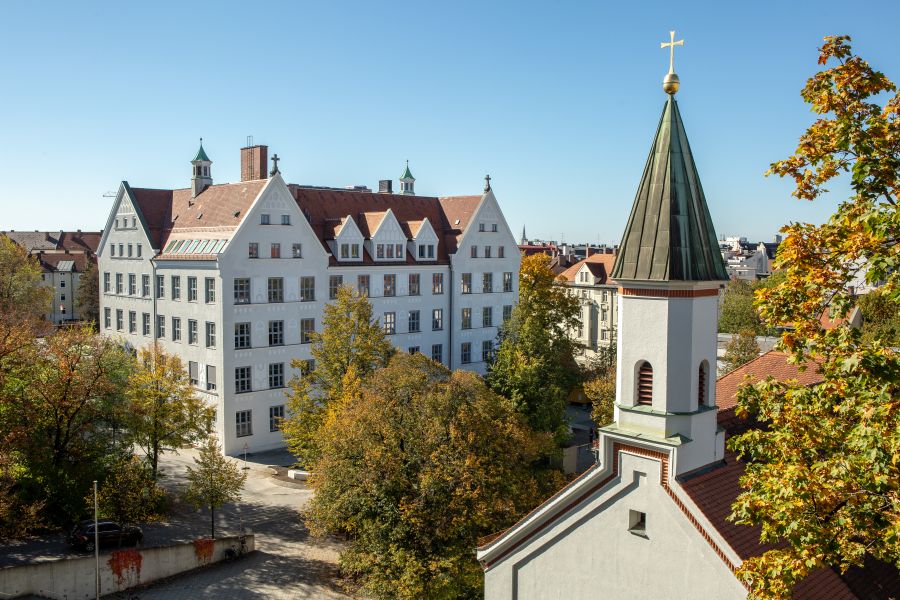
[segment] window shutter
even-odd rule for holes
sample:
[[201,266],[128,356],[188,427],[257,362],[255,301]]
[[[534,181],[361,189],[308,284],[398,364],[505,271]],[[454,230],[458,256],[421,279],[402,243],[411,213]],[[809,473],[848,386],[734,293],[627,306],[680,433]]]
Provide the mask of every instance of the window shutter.
[[652,400],[653,372],[652,367],[649,362],[645,362],[640,365],[638,376],[638,405],[652,405]]
[[706,371],[705,364],[701,363],[699,367],[698,388],[698,406],[702,406],[706,404],[706,396],[707,376]]

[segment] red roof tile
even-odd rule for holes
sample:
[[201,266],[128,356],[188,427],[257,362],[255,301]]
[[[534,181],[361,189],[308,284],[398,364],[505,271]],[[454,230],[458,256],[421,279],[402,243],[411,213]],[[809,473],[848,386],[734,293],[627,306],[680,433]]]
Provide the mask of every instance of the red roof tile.
[[789,363],[787,354],[776,351],[770,351],[718,379],[716,383],[716,398],[719,411],[734,408],[737,402],[736,395],[738,388],[744,384],[749,376],[749,383],[756,383],[770,376],[779,381],[796,380],[803,385],[812,385],[822,381],[822,376],[818,371],[814,363],[807,363],[807,368],[801,372],[799,365]]
[[615,254],[602,254],[594,254],[576,263],[564,271],[560,276],[570,282],[575,282],[576,275],[585,264],[593,276],[599,278],[602,285],[608,282],[608,274],[612,269],[616,256]]

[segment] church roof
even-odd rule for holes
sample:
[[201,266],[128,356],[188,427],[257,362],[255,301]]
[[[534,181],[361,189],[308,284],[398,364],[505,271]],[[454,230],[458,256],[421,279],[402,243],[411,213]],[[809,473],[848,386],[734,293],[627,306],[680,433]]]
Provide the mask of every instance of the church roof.
[[204,150],[201,142],[200,147],[195,157],[192,162],[200,161],[204,161],[211,162]]
[[670,95],[664,107],[658,128],[619,249],[618,259],[612,273],[613,279],[660,281],[716,281],[728,279],[715,232],[678,108],[674,96]]
[[405,170],[402,175],[401,174],[400,180],[409,179],[415,180],[409,168],[408,161],[407,161],[406,165]]

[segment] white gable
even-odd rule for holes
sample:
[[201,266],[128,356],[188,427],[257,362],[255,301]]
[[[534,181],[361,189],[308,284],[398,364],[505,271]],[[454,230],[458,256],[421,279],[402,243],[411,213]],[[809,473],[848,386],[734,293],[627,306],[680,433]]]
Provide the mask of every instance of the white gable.
[[408,239],[399,222],[391,209],[388,209],[379,225],[368,243],[368,248],[371,256],[377,261],[398,261],[405,260],[406,247]]
[[356,262],[363,260],[363,254],[362,250],[364,243],[364,237],[356,223],[349,214],[344,219],[342,224],[333,241],[328,242],[332,249],[332,254],[340,261]]

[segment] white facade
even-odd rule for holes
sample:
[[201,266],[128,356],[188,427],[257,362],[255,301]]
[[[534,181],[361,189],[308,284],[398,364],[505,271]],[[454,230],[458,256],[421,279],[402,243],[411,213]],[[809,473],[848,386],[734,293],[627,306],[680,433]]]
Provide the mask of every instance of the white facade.
[[[569,293],[579,299],[581,325],[572,332],[575,340],[584,346],[579,360],[587,362],[596,357],[599,350],[615,345],[617,337],[617,324],[618,313],[617,292],[618,286],[607,279],[605,273],[597,271],[596,266],[580,261],[562,274],[565,279],[563,285],[567,286]],[[608,255],[611,259],[614,255]]]
[[[279,174],[267,180],[233,227],[182,227],[170,231],[165,246],[172,247],[176,240],[215,239],[226,241],[199,255],[177,255],[155,246],[132,190],[125,182],[120,187],[99,252],[100,290],[100,331],[139,349],[157,340],[167,352],[179,355],[192,375],[197,392],[216,408],[216,430],[228,455],[283,447],[277,419],[284,416],[285,385],[296,372],[290,366],[292,359],[312,360],[305,332],[320,331],[324,306],[340,284],[367,290],[375,316],[387,330],[391,341],[400,351],[421,352],[451,367],[485,372],[484,352],[492,350],[500,323],[517,298],[520,256],[492,191],[485,192],[457,241],[460,250],[441,263],[427,248],[439,243],[434,229],[425,219],[409,239],[389,209],[369,240],[364,239],[353,219],[347,219],[332,241],[319,238]],[[364,244],[369,255],[376,258],[379,244],[402,247],[402,256],[369,261],[353,260],[353,244]],[[485,291],[485,273],[490,273],[491,290]],[[423,260],[417,265],[418,247],[423,246]],[[461,281],[471,278],[471,287],[464,291]],[[471,257],[471,246],[477,247],[478,258]],[[464,324],[464,309],[470,310]]]

